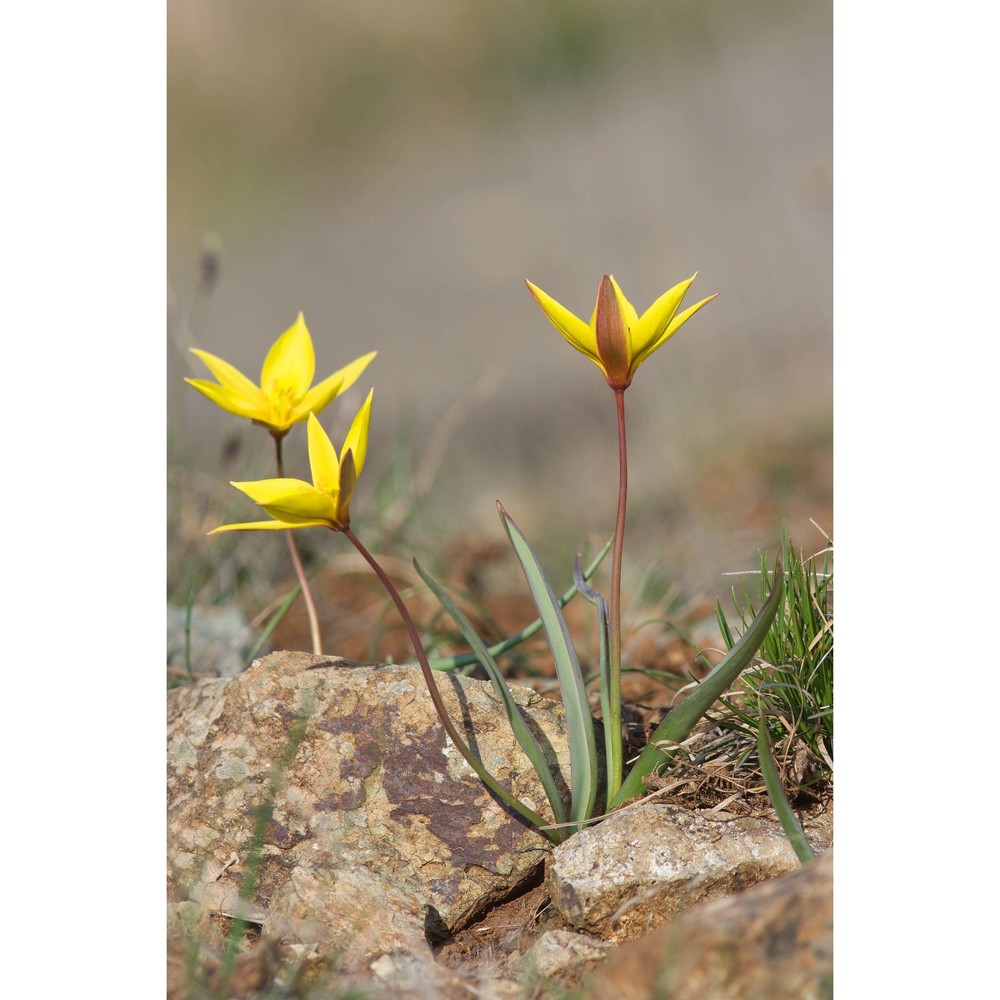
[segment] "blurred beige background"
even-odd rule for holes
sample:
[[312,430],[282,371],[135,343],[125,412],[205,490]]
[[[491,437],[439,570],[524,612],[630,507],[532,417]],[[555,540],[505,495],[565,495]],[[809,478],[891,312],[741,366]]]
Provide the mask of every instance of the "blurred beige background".
[[[205,524],[177,510],[210,510],[211,483],[269,474],[268,436],[219,410],[181,381],[205,372],[186,349],[196,344],[231,361],[256,380],[265,350],[303,309],[316,346],[318,378],[371,348],[381,352],[356,388],[323,415],[324,426],[341,434],[369,385],[376,385],[372,446],[355,514],[364,526],[366,498],[389,491],[387,471],[412,444],[416,459],[455,401],[465,396],[435,486],[421,504],[405,556],[456,538],[502,539],[493,503],[498,496],[551,559],[613,530],[617,470],[613,397],[597,370],[560,339],[522,285],[526,276],[587,319],[602,275],[611,271],[640,312],[669,286],[699,270],[689,303],[716,290],[721,295],[641,368],[626,397],[630,438],[630,521],[625,554],[634,578],[655,558],[690,592],[721,593],[732,583],[720,573],[750,567],[757,546],[775,544],[783,516],[807,554],[823,546],[809,517],[831,530],[832,288],[831,4],[788,0],[677,0],[670,2],[371,0],[363,4],[326,0],[171,0],[169,7],[169,344],[172,589],[187,589],[185,560]],[[222,242],[219,281],[208,297],[196,293],[199,254],[207,235]],[[302,434],[289,441],[289,473],[307,477]],[[236,497],[229,513],[241,519],[253,512]],[[570,567],[560,564],[552,576],[567,581]]]

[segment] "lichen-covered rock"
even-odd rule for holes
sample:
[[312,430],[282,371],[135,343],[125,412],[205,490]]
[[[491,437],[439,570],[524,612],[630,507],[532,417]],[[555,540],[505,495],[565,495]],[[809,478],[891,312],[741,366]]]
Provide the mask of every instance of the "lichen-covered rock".
[[[778,821],[750,818],[727,819],[666,804],[649,802],[622,809],[595,827],[586,828],[555,849],[548,875],[548,887],[554,905],[571,925],[612,941],[621,941],[646,932],[696,902],[709,897],[729,895],[797,868],[800,864]],[[828,832],[806,828],[815,847],[829,847]]]
[[599,969],[586,978],[580,996],[589,1000],[614,997],[618,1000],[645,1000],[654,996],[663,1000],[829,1000],[833,994],[833,853],[831,849],[809,864],[731,898],[710,900],[693,907],[668,924],[619,947]]
[[[260,660],[238,677],[203,681],[168,694],[168,893],[174,907],[192,901],[216,914],[245,917],[262,925],[264,935],[325,947],[338,940],[343,968],[358,968],[388,952],[424,955],[428,941],[461,927],[530,878],[547,854],[547,841],[499,803],[483,785],[443,733],[417,667],[355,664],[299,653],[277,653]],[[548,807],[532,767],[519,749],[489,683],[441,674],[437,679],[449,712],[489,770],[526,803],[546,816]],[[561,707],[525,689],[513,688],[514,697],[555,763],[568,772],[568,752]],[[257,822],[263,832],[255,890],[247,903],[239,900]]]

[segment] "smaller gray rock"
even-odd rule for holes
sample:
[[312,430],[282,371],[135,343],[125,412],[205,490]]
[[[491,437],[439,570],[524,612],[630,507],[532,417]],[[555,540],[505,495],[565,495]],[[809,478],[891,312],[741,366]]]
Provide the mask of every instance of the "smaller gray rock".
[[588,1000],[647,1000],[650,996],[666,1000],[831,1000],[833,977],[833,850],[796,870],[733,897],[708,901],[693,907],[667,925],[617,948],[604,964],[585,979],[579,996]]
[[[674,914],[703,899],[730,895],[799,867],[799,862],[778,821],[754,818],[726,819],[672,805],[647,802],[623,809],[596,827],[586,828],[555,849],[547,881],[553,903],[570,925],[613,941],[629,940],[670,919]],[[810,840],[819,850],[829,846],[829,838],[814,831]]]
[[614,945],[577,933],[564,930],[549,930],[542,933],[525,953],[511,958],[504,967],[504,976],[527,982],[554,979],[566,984],[572,983],[591,968],[593,964],[604,959]]
[[[191,608],[190,637],[190,654],[191,668],[197,676],[235,676],[243,671],[253,644],[254,638],[242,613],[233,605],[220,607],[197,605]],[[180,670],[187,670],[185,651],[187,621],[187,608],[168,604],[167,613],[167,666]]]

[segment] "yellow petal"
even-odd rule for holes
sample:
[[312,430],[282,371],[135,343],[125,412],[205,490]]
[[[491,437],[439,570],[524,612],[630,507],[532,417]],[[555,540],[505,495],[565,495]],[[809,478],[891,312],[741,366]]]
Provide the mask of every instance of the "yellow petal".
[[603,371],[597,351],[597,347],[593,329],[547,294],[529,281],[525,280],[526,285],[537,303],[552,324],[571,345],[595,363]]
[[371,352],[350,363],[310,389],[302,400],[294,409],[292,415],[292,422],[304,419],[309,412],[318,414],[335,398],[351,387],[378,352]]
[[692,277],[675,285],[657,299],[643,314],[634,330],[632,342],[635,356],[642,355],[661,337],[676,313],[687,291],[697,276],[697,272]]
[[374,389],[371,389],[365,401],[357,413],[347,434],[342,452],[341,468],[343,464],[343,458],[349,450],[353,455],[353,460],[357,476],[360,476],[364,466],[366,455],[373,395]]
[[277,520],[241,523],[220,526],[207,533],[211,535],[228,531],[243,530],[291,530],[297,528],[313,526],[319,526],[330,527],[329,523],[325,520],[302,521],[293,524]]
[[200,349],[192,348],[191,353],[195,354],[206,366],[219,383],[237,394],[245,397],[249,400],[259,400],[263,405],[263,395],[259,387],[232,365],[220,358]]
[[262,505],[267,512],[277,519],[291,523],[296,523],[307,520],[333,520],[337,512],[337,494],[314,492],[310,494],[292,494]]
[[638,366],[643,360],[668,341],[686,322],[692,316],[705,305],[715,299],[719,295],[716,293],[704,299],[675,316],[661,336],[639,357],[633,362],[634,367]]
[[326,492],[333,492],[339,488],[339,464],[337,451],[314,413],[309,413],[307,427],[308,449],[312,478],[315,489]]
[[289,396],[293,402],[297,402],[305,395],[311,384],[315,370],[315,360],[312,342],[301,311],[294,324],[282,334],[270,349],[262,367],[261,388],[272,401],[283,395]]
[[313,485],[293,478],[278,478],[266,480],[247,482],[231,482],[231,485],[244,493],[256,503],[261,505],[273,503],[282,498],[296,494],[313,494],[317,492]]
[[266,407],[218,383],[200,379],[185,378],[186,382],[196,388],[212,401],[225,410],[235,415],[249,419],[266,420],[269,412]]
[[694,315],[698,311],[704,306],[718,297],[718,293],[714,293],[675,316],[668,326],[665,336],[670,337]]

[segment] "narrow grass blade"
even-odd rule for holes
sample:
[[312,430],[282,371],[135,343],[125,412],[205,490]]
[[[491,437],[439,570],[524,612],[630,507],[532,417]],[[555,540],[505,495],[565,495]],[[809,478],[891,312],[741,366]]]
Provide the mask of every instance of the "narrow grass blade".
[[698,721],[718,698],[725,693],[750,661],[766,636],[782,601],[783,587],[783,566],[777,562],[771,594],[741,638],[731,650],[701,682],[694,691],[669,713],[663,723],[656,730],[612,802],[611,808],[616,808],[629,799],[643,792],[642,778],[671,757],[670,751],[665,752],[654,745],[659,741],[682,742],[691,732]]
[[717,600],[716,605],[716,618],[717,622],[726,644],[727,648],[731,649],[735,643],[731,630],[722,608],[721,602]]
[[503,705],[513,732],[519,744],[531,762],[540,780],[558,824],[566,821],[565,809],[552,772],[537,741],[525,722],[495,661],[467,618],[439,583],[414,560],[414,565],[418,573],[453,620],[490,677],[495,690]]
[[261,633],[247,657],[246,668],[250,666],[262,648],[301,592],[301,586],[296,584],[282,603],[276,610]]
[[[487,648],[490,654],[495,658],[512,649],[537,633],[542,627],[541,618],[536,618],[533,622],[517,633]],[[443,658],[436,658],[429,661],[432,670],[449,671],[478,663],[479,659],[475,653],[469,653]],[[613,538],[610,538],[583,572],[583,580],[590,580],[613,545]],[[578,592],[578,588],[574,583],[559,599],[559,607],[564,608]]]
[[605,741],[605,753],[608,795],[605,808],[610,812],[612,782],[610,777],[615,774],[620,778],[623,762],[623,753],[620,728],[615,734],[612,719],[610,700],[610,652],[608,614],[608,603],[598,591],[587,584],[583,578],[578,556],[574,564],[574,579],[581,595],[596,607],[598,615],[599,647],[599,673],[600,695]]
[[784,830],[800,862],[805,864],[814,859],[814,853],[782,786],[778,772],[771,753],[764,718],[759,719],[757,743],[761,769],[768,795]]
[[593,813],[597,793],[598,775],[595,733],[582,674],[568,628],[552,589],[525,537],[503,506],[498,502],[498,510],[536,604],[556,666],[569,732],[572,798],[570,819],[575,822],[588,819]]
[[[247,657],[244,669],[248,669],[258,654],[282,620],[292,605],[301,593],[301,585],[296,583],[284,600],[271,616]],[[308,574],[308,579],[312,580],[327,564],[323,562],[314,567]]]
[[197,567],[193,572],[186,606],[184,636],[184,658],[186,669],[190,679],[194,681],[194,674],[191,656],[191,635],[193,611],[198,584],[199,573]]

